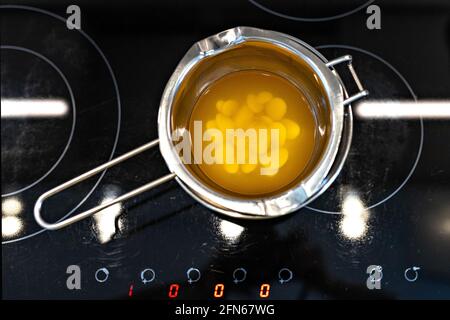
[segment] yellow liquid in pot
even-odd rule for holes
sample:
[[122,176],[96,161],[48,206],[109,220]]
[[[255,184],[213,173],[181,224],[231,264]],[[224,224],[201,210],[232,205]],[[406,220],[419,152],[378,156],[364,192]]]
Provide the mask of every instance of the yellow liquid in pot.
[[[307,99],[301,91],[287,79],[271,73],[256,70],[234,72],[223,77],[212,83],[201,95],[197,101],[190,118],[189,127],[191,139],[195,140],[195,122],[201,121],[202,127],[202,133],[211,128],[219,130],[223,134],[224,140],[219,144],[222,148],[214,150],[215,159],[223,159],[223,162],[210,164],[204,162],[196,164],[203,173],[216,184],[224,189],[241,195],[254,196],[260,196],[276,192],[296,180],[306,167],[313,153],[315,141],[316,122]],[[244,163],[237,161],[237,154],[243,150],[237,150],[237,140],[233,140],[234,146],[226,142],[226,129],[253,129],[264,134],[255,136],[258,143],[253,143],[253,150],[248,139],[243,142],[245,157]],[[227,162],[226,155],[234,147],[234,156],[231,163]],[[202,150],[218,139],[209,141],[202,140]],[[256,162],[250,159],[248,154],[257,150]],[[278,143],[274,143],[275,149],[271,149],[273,137],[277,137]],[[277,136],[271,136],[270,132],[276,128]],[[276,154],[278,161],[274,161]],[[267,131],[258,131],[265,128]],[[260,139],[266,139],[264,143]]]

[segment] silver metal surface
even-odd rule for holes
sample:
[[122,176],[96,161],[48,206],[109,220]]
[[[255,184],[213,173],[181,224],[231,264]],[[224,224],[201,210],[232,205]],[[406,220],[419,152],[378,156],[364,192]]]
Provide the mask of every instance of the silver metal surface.
[[[178,181],[182,187],[198,200],[211,209],[234,217],[247,218],[267,218],[281,216],[292,212],[306,205],[314,195],[320,193],[322,188],[329,185],[324,183],[335,161],[341,141],[344,123],[344,90],[338,75],[320,59],[320,53],[301,41],[291,36],[277,32],[247,27],[238,27],[225,31],[196,43],[183,58],[175,70],[166,87],[161,101],[158,120],[159,126],[160,150],[171,171],[175,173]],[[248,41],[258,41],[267,43],[277,46],[294,54],[305,62],[318,76],[325,90],[330,107],[331,124],[329,140],[322,157],[311,174],[290,189],[279,194],[263,198],[252,199],[232,196],[215,191],[188,170],[179,158],[171,140],[172,128],[172,115],[174,99],[185,77],[203,59],[222,53]],[[345,100],[349,103],[363,96],[362,93]],[[346,56],[334,63],[347,62],[351,60]]]
[[[344,56],[328,62],[322,55],[309,45],[291,36],[277,32],[247,27],[238,27],[221,32],[194,44],[179,63],[167,84],[161,100],[158,118],[158,131],[159,139],[148,143],[42,194],[35,204],[34,213],[36,221],[44,228],[54,230],[67,226],[91,215],[107,207],[130,198],[175,178],[183,188],[194,198],[212,210],[233,217],[251,219],[279,217],[297,210],[306,205],[326,190],[338,175],[348,154],[352,136],[352,116],[350,103],[367,95],[368,91],[364,89],[351,63],[351,56]],[[205,58],[220,54],[247,41],[258,41],[268,43],[288,51],[301,59],[318,77],[325,91],[329,106],[330,124],[330,136],[322,156],[310,174],[290,189],[279,194],[268,197],[255,199],[241,198],[221,193],[212,189],[192,173],[181,160],[172,140],[173,129],[172,123],[174,100],[177,93],[186,77],[193,68]],[[42,219],[41,210],[43,202],[50,197],[84,180],[159,144],[162,155],[171,173],[110,201],[78,214],[65,220],[54,223],[49,223]],[[333,67],[343,62],[347,63],[351,74],[360,91],[356,94],[349,97],[339,76]],[[349,106],[344,112],[344,105]]]
[[39,197],[34,206],[34,215],[35,219],[39,225],[46,229],[53,230],[59,229],[81,220],[105,208],[133,197],[141,193],[151,189],[174,178],[175,174],[169,174],[142,186],[116,198],[66,219],[55,223],[50,223],[44,220],[41,213],[42,205],[44,201],[54,195],[99,173],[122,162],[143,152],[157,145],[160,142],[156,139],[112,160],[97,167],[60,185],[46,192]]
[[358,88],[359,92],[356,94],[345,99],[343,103],[344,105],[348,105],[355,101],[356,101],[369,95],[369,91],[364,89],[364,88],[357,75],[352,64],[352,56],[350,55],[346,55],[341,57],[340,57],[326,63],[326,65],[330,68],[342,63],[346,62],[350,72]]

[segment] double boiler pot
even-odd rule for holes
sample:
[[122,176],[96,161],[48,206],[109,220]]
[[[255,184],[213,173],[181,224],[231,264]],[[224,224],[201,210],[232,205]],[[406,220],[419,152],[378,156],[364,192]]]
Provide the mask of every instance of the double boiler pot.
[[[161,99],[158,118],[158,139],[150,142],[85,173],[42,194],[35,204],[34,213],[36,221],[44,228],[54,230],[74,223],[116,203],[124,201],[170,180],[175,179],[186,192],[199,202],[216,212],[237,218],[252,219],[262,219],[284,216],[303,207],[315,199],[328,188],[338,175],[343,166],[350,147],[352,135],[352,118],[351,103],[368,95],[368,91],[364,89],[352,65],[352,58],[348,55],[329,61],[313,48],[300,40],[282,33],[248,27],[237,27],[222,32],[195,43],[181,60],[167,83]],[[245,70],[263,70],[283,77],[299,88],[307,95],[316,123],[316,130],[321,130],[324,138],[317,141],[310,160],[305,168],[292,183],[276,192],[256,197],[251,197],[225,191],[204,177],[195,164],[187,164],[183,162],[174,142],[173,133],[178,130],[187,130],[191,113],[199,97],[210,84],[228,74]],[[170,172],[164,176],[148,183],[115,199],[63,220],[53,223],[43,220],[41,213],[43,202],[50,197],[117,164],[158,145]],[[337,64],[345,64],[359,91],[353,95],[349,95],[341,78],[335,69]]]

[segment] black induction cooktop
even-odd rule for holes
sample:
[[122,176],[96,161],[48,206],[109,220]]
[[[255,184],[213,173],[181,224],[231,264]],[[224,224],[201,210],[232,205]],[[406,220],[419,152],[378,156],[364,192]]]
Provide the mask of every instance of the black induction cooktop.
[[[2,282],[2,299],[150,299],[161,300],[206,299],[210,300],[237,299],[275,300],[322,299],[450,299],[450,113],[450,1],[401,0],[283,1],[260,0],[204,1],[4,1],[0,7],[1,60]],[[174,180],[132,199],[114,205],[89,218],[57,231],[44,231],[33,218],[33,204],[42,193],[84,172],[132,149],[157,138],[157,115],[162,92],[175,67],[192,44],[208,36],[236,26],[249,26],[282,32],[300,39],[314,47],[329,60],[350,53],[361,81],[370,92],[368,99],[353,104],[354,122],[352,146],[342,171],[328,190],[306,207],[286,217],[261,221],[250,221],[227,218],[201,205],[187,194]],[[45,219],[57,221],[109,200],[170,172],[156,147],[53,197],[45,206]],[[414,104],[431,112],[438,105],[445,107],[433,117],[412,114],[408,117],[396,117],[389,113],[375,118],[367,117],[362,108],[363,102],[382,108],[386,101]],[[80,12],[79,26],[66,19]]]

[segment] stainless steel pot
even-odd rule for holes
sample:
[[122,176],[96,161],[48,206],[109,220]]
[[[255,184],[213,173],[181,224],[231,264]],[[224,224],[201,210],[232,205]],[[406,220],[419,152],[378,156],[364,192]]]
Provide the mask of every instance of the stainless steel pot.
[[[219,33],[194,44],[181,60],[168,82],[161,100],[158,119],[158,129],[159,139],[150,142],[46,192],[39,197],[34,208],[35,219],[42,227],[52,230],[58,229],[74,223],[116,203],[124,201],[134,196],[175,178],[185,191],[202,204],[213,210],[232,217],[250,219],[257,219],[279,217],[300,209],[323,193],[339,174],[350,148],[352,133],[352,114],[350,104],[368,94],[361,84],[351,63],[352,59],[349,55],[328,61],[315,49],[298,39],[282,33],[248,27],[237,27]],[[174,146],[172,135],[175,129],[186,127],[195,101],[185,95],[186,90],[199,95],[211,82],[232,71],[269,67],[271,72],[280,74],[304,89],[311,99],[319,129],[321,125],[326,126],[328,133],[322,149],[317,152],[307,174],[287,189],[266,197],[252,198],[225,193],[213,187],[182,162]],[[100,205],[62,221],[51,223],[44,221],[41,215],[42,203],[48,198],[98,173],[157,145],[158,145],[171,173],[144,185],[111,201]],[[342,81],[334,67],[342,63],[346,64],[359,90],[355,95],[349,96]],[[258,50],[249,51],[246,49],[253,46]],[[249,59],[239,59],[246,54]]]

